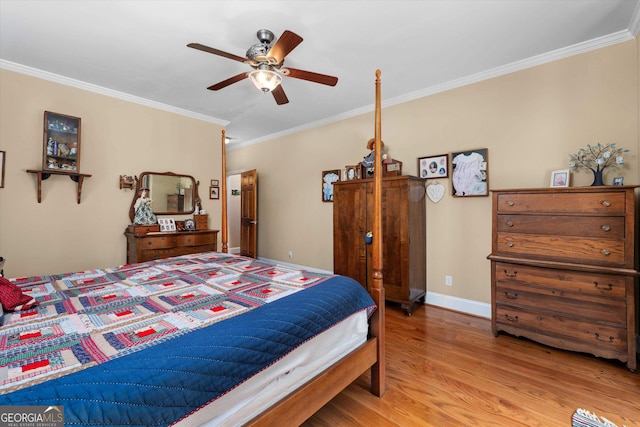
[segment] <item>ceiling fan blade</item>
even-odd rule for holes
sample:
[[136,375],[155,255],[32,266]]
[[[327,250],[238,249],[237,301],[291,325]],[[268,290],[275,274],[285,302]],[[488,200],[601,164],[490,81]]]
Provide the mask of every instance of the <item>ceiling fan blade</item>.
[[248,72],[244,72],[239,74],[211,86],[207,88],[207,89],[215,91],[222,89],[232,84],[240,81],[248,77]]
[[242,57],[213,48],[197,43],[189,43],[187,46],[195,49],[210,53],[230,59],[243,63],[247,61],[247,58]]
[[276,88],[271,91],[275,100],[278,105],[282,105],[288,103],[289,101],[282,87],[282,85],[278,85]]
[[267,56],[272,57],[276,59],[279,65],[289,53],[303,41],[303,38],[296,34],[286,29],[281,36],[272,47],[269,52]]
[[335,86],[338,82],[338,78],[332,76],[311,72],[288,67],[285,69],[283,69],[283,75],[290,77],[305,80],[317,83],[331,86]]

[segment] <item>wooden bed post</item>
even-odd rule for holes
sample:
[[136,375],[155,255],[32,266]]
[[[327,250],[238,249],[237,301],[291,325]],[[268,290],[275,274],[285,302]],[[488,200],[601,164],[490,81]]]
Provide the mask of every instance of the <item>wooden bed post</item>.
[[379,68],[376,72],[375,111],[375,152],[374,175],[373,240],[373,265],[371,294],[378,307],[373,316],[371,322],[372,335],[376,336],[378,341],[377,362],[371,367],[371,392],[377,396],[382,396],[385,391],[385,330],[384,326],[385,308],[385,292],[383,284],[383,269],[382,213],[382,175],[381,122],[380,77],[381,73]]
[[227,203],[226,176],[226,136],[224,128],[221,133],[222,159],[221,165],[222,163],[221,189],[222,211],[222,219],[221,226],[222,230],[221,243],[221,250],[224,254],[228,252],[228,238],[227,234],[228,230]]

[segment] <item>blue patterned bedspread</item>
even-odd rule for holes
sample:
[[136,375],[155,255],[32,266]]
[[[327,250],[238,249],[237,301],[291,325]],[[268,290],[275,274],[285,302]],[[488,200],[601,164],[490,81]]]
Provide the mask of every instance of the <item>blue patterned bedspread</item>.
[[58,275],[14,279],[22,289],[40,301],[40,306],[28,311],[6,314],[0,338],[0,405],[29,405],[64,406],[65,425],[103,425],[142,426],[171,424],[219,397],[312,338],[355,312],[366,310],[371,314],[375,307],[373,300],[358,283],[348,278],[297,270],[235,255],[209,252],[108,269]]

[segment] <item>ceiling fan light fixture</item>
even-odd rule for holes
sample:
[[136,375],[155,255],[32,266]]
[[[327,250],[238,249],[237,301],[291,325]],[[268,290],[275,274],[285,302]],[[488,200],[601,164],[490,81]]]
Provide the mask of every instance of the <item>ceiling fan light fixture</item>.
[[249,73],[249,78],[257,88],[266,93],[271,91],[275,89],[281,83],[282,79],[279,73],[273,70],[268,68],[268,66],[260,66],[258,69]]

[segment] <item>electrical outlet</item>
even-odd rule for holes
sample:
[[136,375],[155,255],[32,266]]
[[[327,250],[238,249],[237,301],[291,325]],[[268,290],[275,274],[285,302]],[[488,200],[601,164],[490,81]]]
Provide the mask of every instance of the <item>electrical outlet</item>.
[[445,284],[448,286],[452,286],[453,284],[452,276],[447,275],[446,277],[445,275]]
[[293,258],[293,251],[291,250],[288,251],[288,256],[289,258]]

